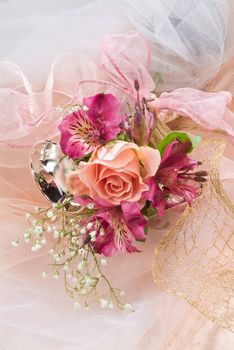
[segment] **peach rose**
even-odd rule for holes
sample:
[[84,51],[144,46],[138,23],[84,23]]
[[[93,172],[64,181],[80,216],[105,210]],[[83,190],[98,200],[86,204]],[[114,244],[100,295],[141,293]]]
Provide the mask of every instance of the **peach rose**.
[[148,190],[147,179],[155,175],[161,160],[159,151],[149,147],[140,147],[135,144],[122,141],[118,141],[112,145],[97,147],[90,159],[89,162],[80,162],[78,170],[71,172],[67,177],[67,184],[69,192],[73,194],[87,195],[94,199],[103,199],[115,205],[119,205],[123,201],[135,202],[140,200],[143,192]]

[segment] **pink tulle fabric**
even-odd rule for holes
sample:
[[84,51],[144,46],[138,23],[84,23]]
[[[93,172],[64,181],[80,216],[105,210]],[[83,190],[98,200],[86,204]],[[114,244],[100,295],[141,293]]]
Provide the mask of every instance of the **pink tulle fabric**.
[[[0,101],[1,118],[0,129],[1,152],[0,163],[1,197],[0,201],[1,229],[0,244],[1,294],[3,301],[0,305],[1,317],[1,334],[2,349],[21,349],[48,350],[60,349],[64,350],[123,349],[158,349],[162,350],[197,349],[231,349],[234,339],[231,333],[213,324],[197,311],[180,299],[159,291],[154,284],[151,272],[151,266],[155,246],[176,220],[183,208],[170,209],[167,214],[168,224],[164,227],[152,229],[145,244],[142,248],[143,252],[138,254],[117,256],[110,260],[107,271],[116,286],[122,286],[126,293],[126,299],[132,303],[136,309],[136,313],[123,315],[116,311],[104,312],[95,307],[89,311],[84,310],[78,311],[72,309],[72,303],[65,295],[62,281],[55,281],[51,278],[41,280],[41,272],[49,260],[48,253],[49,245],[39,253],[33,253],[21,238],[18,249],[11,247],[11,241],[17,237],[22,237],[26,227],[25,212],[30,211],[37,205],[48,205],[32,179],[29,167],[30,146],[39,141],[53,138],[58,135],[57,127],[61,114],[58,106],[78,101],[84,97],[101,91],[114,93],[124,100],[128,99],[134,101],[134,79],[138,79],[140,86],[140,93],[142,97],[154,88],[154,83],[147,70],[150,58],[146,43],[140,35],[135,32],[106,39],[101,47],[101,62],[97,64],[80,55],[64,54],[54,61],[43,89],[35,92],[24,74],[16,65],[8,62],[0,63],[0,74],[1,78]],[[155,106],[158,111],[175,111],[188,116],[208,129],[221,129],[232,135],[234,126],[233,115],[228,108],[231,98],[230,92],[206,93],[190,89],[179,89],[171,93],[164,93],[156,101]],[[234,163],[233,158],[223,158],[221,173],[224,184],[230,185],[234,178]],[[222,88],[229,89],[228,84]]]

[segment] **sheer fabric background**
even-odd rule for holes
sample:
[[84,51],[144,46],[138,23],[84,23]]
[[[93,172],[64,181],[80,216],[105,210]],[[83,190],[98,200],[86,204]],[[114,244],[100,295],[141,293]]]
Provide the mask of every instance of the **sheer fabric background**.
[[[107,270],[117,286],[122,286],[126,293],[126,298],[134,305],[136,313],[122,315],[117,311],[106,312],[94,307],[91,311],[73,309],[72,302],[66,296],[61,282],[52,279],[42,280],[41,273],[48,260],[47,252],[33,253],[23,242],[17,250],[9,243],[18,236],[22,236],[26,226],[24,215],[26,211],[37,205],[47,204],[38,191],[30,175],[28,160],[30,148],[26,146],[43,137],[44,128],[32,130],[26,135],[7,139],[6,134],[16,114],[4,97],[0,101],[0,110],[5,109],[1,119],[1,139],[12,146],[1,145],[0,165],[1,169],[1,213],[0,258],[1,263],[0,340],[1,348],[6,350],[23,349],[32,349],[90,350],[95,348],[110,349],[187,349],[231,349],[234,342],[233,335],[210,322],[180,299],[159,291],[153,283],[151,267],[155,245],[169,229],[152,230],[141,254],[117,257],[110,260]],[[148,41],[151,51],[151,72],[154,77],[158,92],[184,86],[201,88],[216,75],[222,65],[233,56],[234,46],[231,39],[233,3],[223,0],[162,0],[158,1],[150,0],[108,1],[76,0],[42,1],[13,0],[0,2],[0,89],[13,88],[23,93],[27,93],[19,76],[22,70],[27,80],[26,84],[33,95],[35,116],[74,94],[76,79],[67,87],[66,76],[57,71],[53,79],[59,81],[60,93],[53,94],[53,83],[48,84],[52,61],[63,53],[81,54],[98,63],[98,48],[104,36],[134,30],[140,31]],[[229,78],[233,62],[218,79],[210,83],[209,90],[228,89],[234,94],[233,83]],[[222,177],[226,182],[234,178],[233,164],[230,151],[223,161]],[[168,212],[171,227],[176,220],[179,212],[172,210]],[[90,68],[90,77],[96,69]],[[14,75],[8,72],[13,67]]]

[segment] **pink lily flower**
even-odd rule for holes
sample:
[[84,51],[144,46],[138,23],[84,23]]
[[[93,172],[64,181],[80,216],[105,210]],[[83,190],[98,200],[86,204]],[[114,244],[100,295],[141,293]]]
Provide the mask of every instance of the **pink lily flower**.
[[59,125],[59,129],[61,133],[61,138],[60,145],[63,153],[74,159],[77,158],[81,158],[94,150],[96,146],[104,144],[114,139],[120,131],[120,127],[119,126],[123,119],[121,112],[122,106],[115,96],[111,94],[98,94],[84,99],[83,102],[88,109],[87,111],[81,110],[76,111],[66,116]]

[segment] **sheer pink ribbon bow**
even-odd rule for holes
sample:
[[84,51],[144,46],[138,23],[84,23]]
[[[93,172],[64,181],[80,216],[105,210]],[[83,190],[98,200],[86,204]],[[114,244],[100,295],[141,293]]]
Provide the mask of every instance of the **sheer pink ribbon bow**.
[[155,99],[150,105],[155,111],[159,113],[159,116],[163,121],[166,117],[167,112],[175,112],[180,115],[190,117],[195,122],[203,127],[207,130],[212,130],[219,129],[228,133],[229,135],[234,136],[234,115],[228,107],[230,106],[232,99],[231,93],[225,91],[217,92],[205,92],[191,88],[181,88],[169,93],[165,92],[160,95],[160,97]]
[[[0,131],[0,142],[6,144],[14,142],[19,146],[37,142],[46,138],[54,137],[58,133],[57,126],[61,115],[55,107],[59,104],[80,103],[83,97],[102,92],[114,93],[121,101],[134,102],[136,98],[136,93],[134,89],[134,81],[138,80],[140,88],[140,98],[146,96],[156,87],[149,73],[150,65],[150,52],[146,40],[137,32],[131,32],[126,34],[107,37],[101,45],[101,60],[99,65],[83,56],[75,54],[63,54],[54,61],[43,89],[38,92],[34,92],[23,72],[14,64],[7,62],[0,63],[0,72],[2,79],[0,86],[0,108],[1,112]],[[208,93],[190,88],[182,88],[169,93],[162,93],[151,105],[158,112],[174,111],[182,115],[188,116],[197,123],[209,130],[220,129],[233,136],[234,115],[228,108],[232,96],[229,92]],[[160,118],[164,118],[165,113],[159,113]]]

